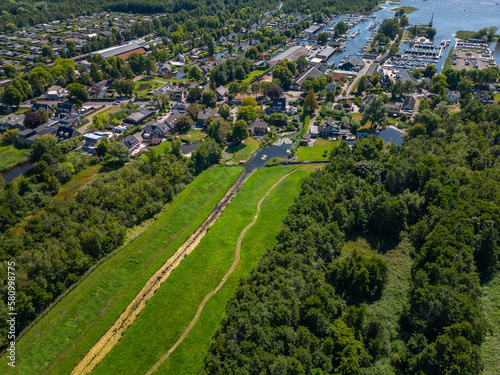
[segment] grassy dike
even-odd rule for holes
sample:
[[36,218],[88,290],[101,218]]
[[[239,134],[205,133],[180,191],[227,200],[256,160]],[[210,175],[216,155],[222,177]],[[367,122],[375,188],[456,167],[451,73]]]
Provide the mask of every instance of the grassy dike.
[[[119,342],[92,374],[144,373],[154,365],[157,361],[176,341],[190,322],[204,296],[218,284],[234,260],[237,239],[242,231],[251,221],[256,212],[258,201],[276,181],[294,168],[288,167],[274,167],[260,170],[250,177],[241,190],[198,246],[172,273]],[[268,248],[276,243],[276,236],[281,228],[282,218],[299,192],[302,180],[310,173],[301,169],[290,175],[277,186],[262,203],[260,214],[256,222],[243,239],[241,251],[241,259],[234,272],[228,279],[220,291],[209,300],[197,323],[182,343],[162,365],[156,373],[181,374],[196,374],[203,366],[203,361],[210,341],[225,311],[227,301],[234,294],[240,278],[246,278]]]
[[87,352],[114,322],[150,277],[205,219],[241,173],[241,168],[211,168],[200,175],[173,201],[151,227],[135,240],[97,268],[21,338],[16,345],[16,368],[8,367],[5,355],[0,359],[0,374],[69,374]]

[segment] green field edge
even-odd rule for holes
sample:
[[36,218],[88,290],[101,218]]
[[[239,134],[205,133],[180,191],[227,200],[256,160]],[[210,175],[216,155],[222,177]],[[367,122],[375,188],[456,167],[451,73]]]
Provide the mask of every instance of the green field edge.
[[[6,356],[0,357],[0,373],[11,374],[68,374],[95,343],[109,328],[152,275],[196,229],[210,213],[226,192],[242,172],[241,168],[218,167],[209,169],[201,174],[179,194],[152,225],[133,242],[123,247],[113,256],[96,268],[55,306],[16,343],[17,355],[15,368],[8,366]],[[171,241],[164,247],[166,239]]]
[[[220,281],[234,260],[237,239],[239,235],[255,214],[258,202],[271,186],[280,178],[293,169],[292,167],[263,168],[252,175],[231,203],[194,251],[189,255],[169,277],[115,347],[91,374],[130,373],[145,373],[175,343],[192,319],[201,301]],[[199,368],[203,363],[204,354],[219,322],[224,314],[226,303],[233,294],[241,277],[247,277],[268,248],[276,243],[276,237],[281,227],[281,221],[295,197],[300,193],[301,180],[310,174],[302,169],[285,178],[266,198],[261,207],[261,212],[257,221],[244,238],[242,245],[240,262],[221,290],[209,300],[199,320],[183,342],[166,362],[158,369],[157,373],[166,373],[165,366],[169,367],[173,361],[183,368],[166,372],[178,374],[194,374],[193,366]],[[196,348],[192,348],[193,338]]]

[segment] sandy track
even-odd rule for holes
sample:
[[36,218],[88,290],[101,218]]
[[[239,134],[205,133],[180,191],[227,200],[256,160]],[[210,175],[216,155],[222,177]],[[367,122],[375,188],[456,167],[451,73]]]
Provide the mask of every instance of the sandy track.
[[272,186],[268,190],[263,197],[259,200],[256,213],[253,218],[252,222],[248,224],[240,234],[237,243],[235,255],[235,260],[218,285],[218,286],[207,294],[199,306],[193,319],[180,337],[172,347],[158,361],[145,375],[150,375],[158,369],[158,368],[171,354],[182,342],[196,323],[209,299],[220,290],[237,266],[240,260],[241,243],[247,232],[256,222],[260,212],[262,203],[274,188],[284,179],[297,170],[297,168],[282,177]]
[[249,175],[244,173],[236,181],[229,189],[210,214],[196,230],[176,251],[152,276],[137,295],[127,307],[113,325],[88,352],[71,373],[73,375],[82,375],[90,373],[118,342],[123,334],[134,321],[154,294],[166,280],[169,276],[173,269],[177,267],[183,259],[195,249],[207,232],[241,188]]

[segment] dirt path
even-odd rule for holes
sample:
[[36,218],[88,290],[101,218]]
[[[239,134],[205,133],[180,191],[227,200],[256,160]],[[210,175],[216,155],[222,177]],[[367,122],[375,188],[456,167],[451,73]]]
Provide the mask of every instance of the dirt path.
[[270,193],[280,182],[291,174],[297,171],[297,168],[282,177],[272,186],[268,190],[263,197],[259,200],[256,213],[253,218],[252,222],[248,224],[240,234],[237,243],[235,255],[235,260],[218,285],[218,286],[207,294],[199,306],[195,315],[191,322],[177,341],[145,375],[150,375],[158,369],[158,368],[171,354],[182,342],[196,323],[209,299],[220,290],[236,268],[240,260],[241,243],[247,232],[255,223],[259,215],[261,208],[261,204]]
[[81,375],[90,373],[111,350],[117,343],[128,328],[132,324],[154,294],[166,280],[172,271],[179,265],[182,260],[196,248],[209,229],[217,220],[223,211],[236,195],[250,175],[243,173],[229,189],[210,214],[200,226],[196,230],[159,269],[154,273],[141,290],[123,312],[113,325],[98,341],[89,351],[71,373],[73,375]]

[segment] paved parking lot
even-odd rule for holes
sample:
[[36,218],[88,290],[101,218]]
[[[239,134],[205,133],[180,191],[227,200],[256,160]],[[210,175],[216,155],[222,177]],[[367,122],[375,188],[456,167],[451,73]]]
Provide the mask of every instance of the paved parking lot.
[[[453,68],[459,70],[465,69],[468,70],[474,70],[474,60],[477,64],[477,70],[483,69],[496,65],[490,54],[481,49],[463,48],[456,48],[457,56],[455,57],[456,61],[456,65],[452,65]],[[466,60],[469,61],[469,65],[466,65]]]

